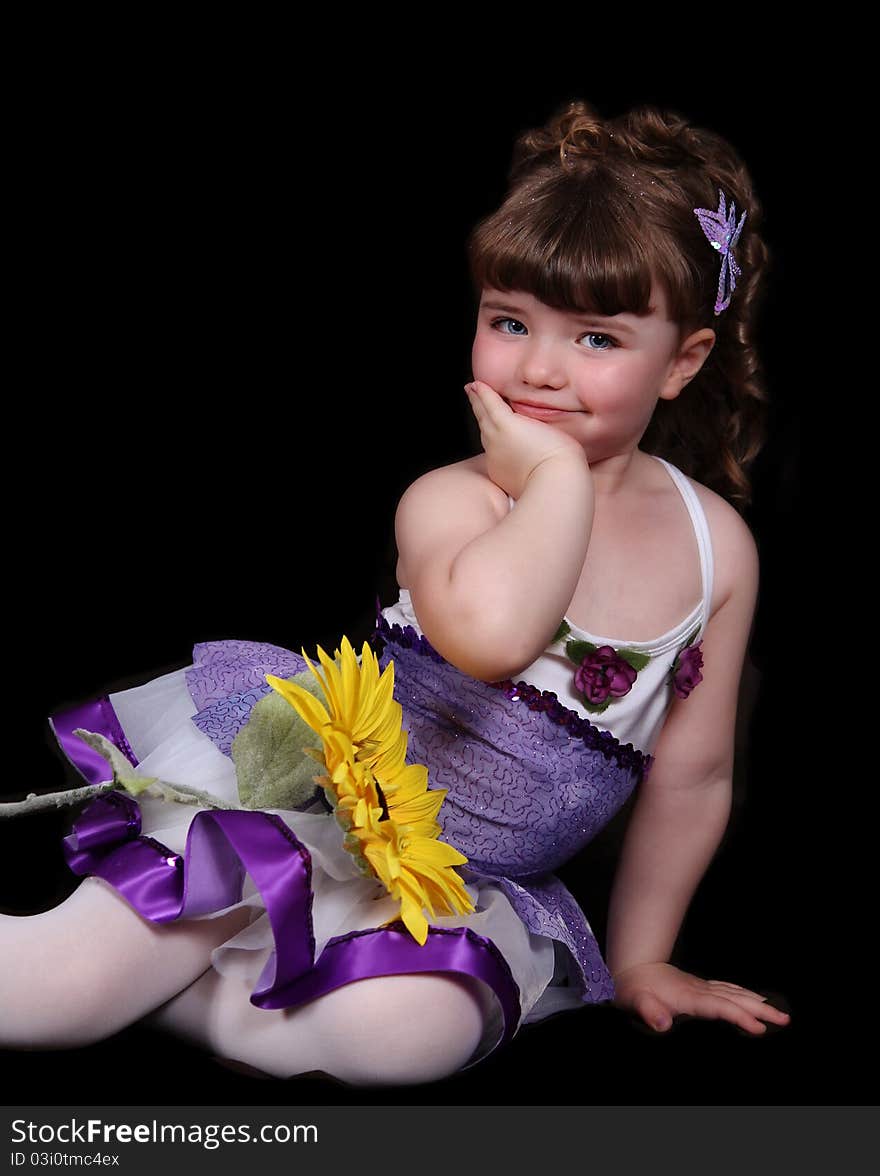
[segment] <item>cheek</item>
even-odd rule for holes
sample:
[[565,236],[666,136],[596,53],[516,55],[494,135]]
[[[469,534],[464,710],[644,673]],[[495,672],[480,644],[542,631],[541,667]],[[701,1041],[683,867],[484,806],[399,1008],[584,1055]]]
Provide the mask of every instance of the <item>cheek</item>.
[[584,406],[596,412],[613,413],[622,401],[622,385],[624,376],[620,366],[609,362],[598,362],[584,365],[586,369],[581,371],[581,377],[578,381],[578,398]]
[[479,335],[475,338],[472,350],[472,369],[475,378],[491,384],[493,374],[503,370],[503,355],[498,347],[491,338],[487,338],[483,335]]
[[647,389],[651,383],[650,372],[646,365],[638,365],[627,358],[618,363],[610,362],[595,365],[581,382],[579,391],[580,399],[589,406],[611,417],[626,417],[641,406],[647,395]]

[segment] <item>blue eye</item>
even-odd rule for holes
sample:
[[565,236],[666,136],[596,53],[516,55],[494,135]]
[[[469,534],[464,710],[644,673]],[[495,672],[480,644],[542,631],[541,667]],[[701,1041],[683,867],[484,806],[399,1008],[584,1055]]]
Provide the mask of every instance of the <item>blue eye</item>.
[[594,348],[591,347],[587,349],[594,350],[605,351],[610,350],[618,346],[615,340],[609,336],[601,333],[594,332],[590,332],[583,336],[583,338],[594,338],[604,340],[610,345],[606,347]]
[[[517,320],[507,317],[492,320],[490,325],[494,328],[503,323],[510,323],[515,324],[520,327],[525,331],[526,330],[523,324]],[[509,333],[511,332],[504,331],[501,333]],[[518,334],[518,332],[513,332],[514,334]]]

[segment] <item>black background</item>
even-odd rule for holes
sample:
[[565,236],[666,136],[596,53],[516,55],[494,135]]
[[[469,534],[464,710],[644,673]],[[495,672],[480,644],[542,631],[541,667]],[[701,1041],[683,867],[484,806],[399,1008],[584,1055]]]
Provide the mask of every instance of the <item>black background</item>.
[[[708,50],[674,70],[661,52],[636,67],[609,55],[535,77],[524,52],[449,48],[435,61],[416,52],[362,57],[349,67],[323,51],[320,84],[297,81],[310,47],[252,32],[243,45],[167,37],[155,55],[130,38],[59,69],[37,69],[22,100],[19,241],[27,257],[17,301],[27,360],[18,382],[26,431],[6,434],[11,457],[28,459],[8,492],[15,608],[9,617],[14,654],[14,766],[2,787],[10,797],[73,785],[46,725],[46,716],[68,704],[188,664],[194,642],[232,636],[298,648],[368,635],[377,592],[386,604],[394,598],[393,511],[401,491],[422,471],[474,452],[466,399],[473,311],[464,260],[465,233],[501,199],[513,139],[571,97],[583,96],[609,116],[642,101],[667,106],[726,135],[747,159],[764,206],[773,264],[760,338],[772,405],[769,442],[755,470],[755,502],[747,517],[762,552],[762,592],[743,686],[734,810],[728,834],[693,902],[675,954],[680,967],[759,989],[792,1012],[792,1025],[758,1040],[722,1023],[684,1020],[660,1036],[606,1005],[527,1028],[512,1046],[471,1071],[434,1086],[383,1092],[378,1101],[517,1103],[859,1102],[857,1079],[838,1069],[828,1003],[835,986],[827,886],[817,884],[817,763],[798,759],[805,719],[792,680],[803,682],[795,632],[801,597],[800,421],[813,376],[795,308],[808,264],[800,248],[811,206],[791,198],[792,169],[815,129],[793,114],[777,54],[749,62],[749,86],[725,91],[723,70]],[[15,1069],[17,1102],[119,1101],[118,1075],[125,1073],[125,1102],[364,1102],[369,1094],[310,1077],[284,1083],[244,1076],[179,1043],[135,1026],[107,1042],[74,1052],[1,1055]],[[21,913],[52,907],[74,888],[58,846],[67,818],[53,814],[0,825],[3,911]],[[604,942],[604,917],[627,809],[580,859],[560,871]]]

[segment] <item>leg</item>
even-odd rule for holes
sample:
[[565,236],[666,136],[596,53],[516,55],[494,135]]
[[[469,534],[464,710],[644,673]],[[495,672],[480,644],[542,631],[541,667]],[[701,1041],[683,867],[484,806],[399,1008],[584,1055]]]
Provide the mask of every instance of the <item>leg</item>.
[[36,916],[0,916],[0,1046],[29,1049],[71,1048],[101,1040],[140,1018],[189,985],[210,966],[210,952],[249,923],[250,911],[240,908],[216,919],[190,920],[161,925],[144,920],[110,885],[90,876],[62,905]]
[[352,982],[292,1010],[260,1010],[250,1003],[251,984],[239,977],[223,976],[212,969],[150,1018],[150,1023],[194,1041],[225,1059],[239,1061],[280,1079],[317,1070],[356,1085],[396,1085],[434,1081],[452,1074],[466,1064],[479,1043],[493,997],[480,981],[434,973],[389,976]]

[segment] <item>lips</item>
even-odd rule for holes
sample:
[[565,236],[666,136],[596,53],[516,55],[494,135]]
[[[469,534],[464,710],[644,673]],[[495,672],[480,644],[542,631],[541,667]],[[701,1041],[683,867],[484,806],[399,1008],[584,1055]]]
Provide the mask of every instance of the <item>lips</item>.
[[510,407],[517,413],[540,420],[548,420],[567,415],[574,410],[570,410],[549,405],[542,405],[525,401],[509,400]]

